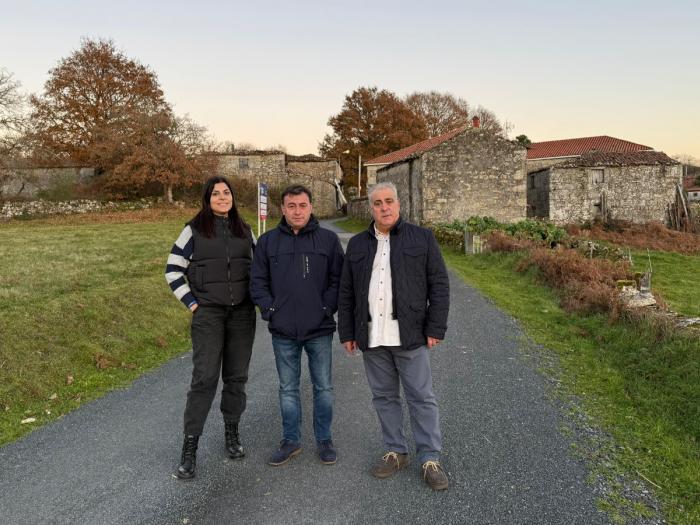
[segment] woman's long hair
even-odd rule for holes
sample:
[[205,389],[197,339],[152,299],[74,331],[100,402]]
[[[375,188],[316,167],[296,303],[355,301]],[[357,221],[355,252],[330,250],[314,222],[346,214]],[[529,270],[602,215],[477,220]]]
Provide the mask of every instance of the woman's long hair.
[[243,221],[238,212],[232,187],[229,181],[224,176],[213,176],[206,181],[202,193],[202,207],[195,217],[190,222],[190,226],[194,228],[201,234],[208,238],[215,237],[215,229],[214,214],[211,208],[211,197],[214,187],[218,183],[225,183],[231,192],[232,198],[232,206],[228,213],[229,225],[231,231],[234,236],[241,238],[245,238],[249,236],[250,226]]

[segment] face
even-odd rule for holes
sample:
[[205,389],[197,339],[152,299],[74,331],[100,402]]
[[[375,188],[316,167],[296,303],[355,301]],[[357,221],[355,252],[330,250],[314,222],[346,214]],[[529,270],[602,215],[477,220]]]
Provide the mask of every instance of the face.
[[299,230],[305,226],[309,222],[312,211],[312,206],[308,196],[305,192],[298,195],[285,195],[281,209],[287,223],[295,230]]
[[392,228],[399,218],[400,212],[400,204],[398,199],[392,190],[388,188],[383,188],[372,193],[371,197],[372,215],[377,229],[385,233]]
[[213,214],[221,216],[227,216],[233,205],[233,197],[231,191],[226,183],[221,182],[215,184],[210,199],[210,204]]

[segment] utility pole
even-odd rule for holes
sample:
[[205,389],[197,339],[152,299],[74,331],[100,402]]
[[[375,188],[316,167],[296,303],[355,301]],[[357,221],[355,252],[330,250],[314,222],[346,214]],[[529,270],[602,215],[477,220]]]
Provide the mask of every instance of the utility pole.
[[361,154],[359,154],[358,157],[358,197],[362,196],[361,195],[361,177],[362,169]]

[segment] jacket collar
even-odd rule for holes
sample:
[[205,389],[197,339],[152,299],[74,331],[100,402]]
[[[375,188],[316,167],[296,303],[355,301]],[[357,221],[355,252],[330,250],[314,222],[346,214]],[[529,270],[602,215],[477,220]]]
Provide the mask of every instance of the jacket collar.
[[[401,215],[400,215],[398,220],[391,229],[389,233],[391,235],[395,235],[399,234],[403,226],[404,222]],[[368,233],[373,237],[375,237],[375,222],[376,221],[372,220],[367,230]]]
[[[315,216],[312,213],[309,221],[303,228],[299,230],[298,235],[302,235],[317,230],[319,227],[319,223]],[[283,232],[289,235],[295,235],[291,227],[287,222],[283,215],[277,227]]]

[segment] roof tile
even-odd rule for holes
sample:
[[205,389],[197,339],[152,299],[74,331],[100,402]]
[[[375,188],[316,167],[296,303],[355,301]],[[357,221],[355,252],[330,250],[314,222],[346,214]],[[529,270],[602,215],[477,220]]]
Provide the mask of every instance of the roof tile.
[[528,147],[527,160],[574,156],[578,156],[590,151],[595,150],[601,152],[617,152],[622,153],[646,150],[653,150],[651,147],[608,136],[597,136],[580,138],[549,141],[533,143]]

